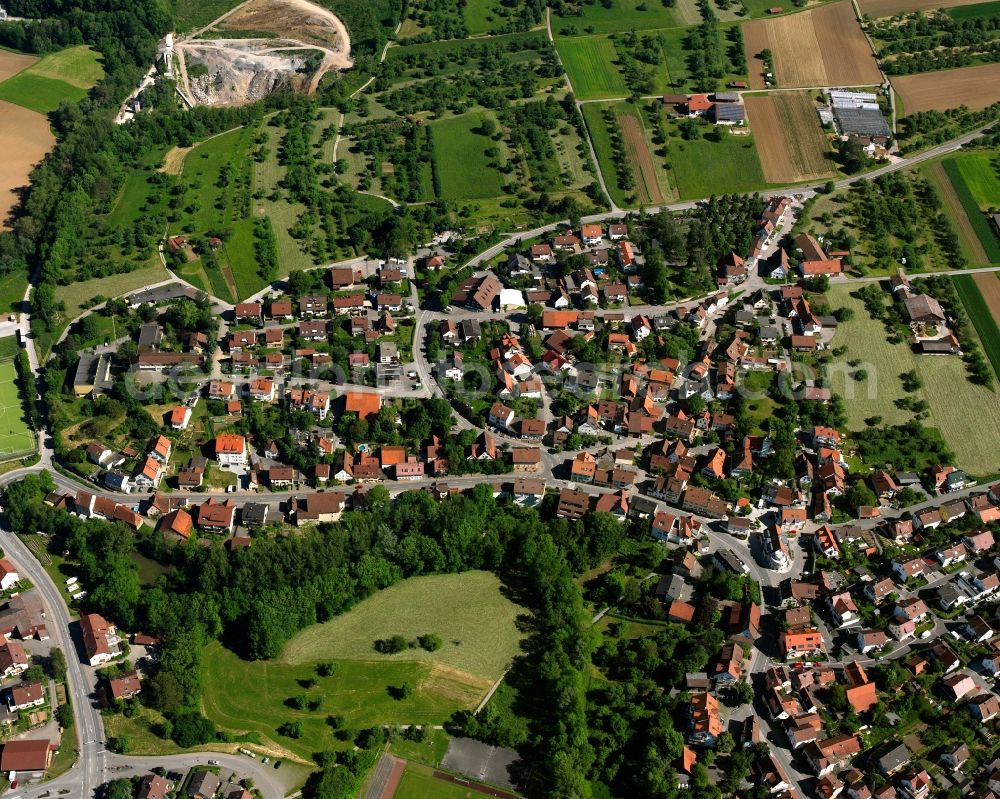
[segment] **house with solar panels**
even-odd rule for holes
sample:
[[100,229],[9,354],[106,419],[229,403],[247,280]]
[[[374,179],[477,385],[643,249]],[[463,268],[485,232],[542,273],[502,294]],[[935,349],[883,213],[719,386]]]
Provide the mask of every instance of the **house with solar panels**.
[[734,92],[717,92],[714,96],[714,101],[712,109],[712,115],[716,124],[735,125],[743,125],[746,120],[746,111],[739,94]]

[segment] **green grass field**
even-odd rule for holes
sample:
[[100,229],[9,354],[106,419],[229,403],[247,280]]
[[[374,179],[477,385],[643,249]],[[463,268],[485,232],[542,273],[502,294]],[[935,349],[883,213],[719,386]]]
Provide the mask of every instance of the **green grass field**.
[[[990,362],[997,377],[1000,378],[1000,330],[981,293],[972,275],[957,275],[952,277],[952,281],[969,317],[979,336],[985,355]],[[991,279],[997,279],[995,273]]]
[[0,278],[0,313],[19,312],[28,283],[27,272],[16,270]]
[[[412,578],[380,592],[357,605],[351,612],[305,630],[290,640],[281,656],[281,662],[297,665],[325,659],[352,660],[418,661],[442,665],[491,683],[499,677],[519,648],[519,636],[514,622],[522,610],[503,596],[499,579],[492,573],[478,571]],[[444,647],[435,653],[416,648],[394,656],[381,656],[374,652],[373,641],[399,634],[412,638],[425,633],[435,633],[445,641]]]
[[[965,366],[958,357],[919,356],[905,343],[893,345],[887,342],[884,325],[869,316],[862,302],[849,294],[851,287],[843,285],[829,288],[827,295],[831,309],[848,307],[854,310],[854,317],[840,324],[832,341],[832,347],[847,346],[847,352],[834,361],[828,383],[835,392],[844,397],[848,429],[862,430],[868,417],[881,416],[885,425],[899,424],[912,418],[912,413],[895,407],[894,400],[906,396],[927,401],[931,413],[925,425],[938,429],[956,456],[957,465],[975,475],[994,474],[1000,469],[1000,394],[969,382]],[[915,369],[924,383],[923,387],[908,395],[903,389],[900,375]],[[855,370],[846,363],[853,359],[861,359],[869,376],[864,382],[856,382],[848,375]]]
[[17,373],[11,356],[8,352],[12,344],[14,351],[18,349],[15,337],[0,340],[2,347],[0,365],[0,458],[5,458],[26,453],[35,450],[36,440],[25,418],[24,406],[17,382]]
[[441,198],[448,200],[456,200],[498,197],[502,192],[502,178],[500,173],[489,165],[490,157],[486,155],[486,150],[499,145],[486,136],[474,131],[489,114],[485,112],[477,112],[431,123],[436,171],[439,177]]
[[617,55],[613,42],[604,35],[582,38],[557,40],[557,49],[572,84],[575,95],[580,99],[601,99],[627,96],[629,92],[621,73],[615,64]]
[[84,44],[47,55],[31,66],[0,84],[0,99],[45,114],[55,111],[62,101],[76,102],[86,96],[87,91],[103,77],[103,70],[97,53]]
[[466,799],[484,795],[472,790],[467,786],[462,786],[436,778],[428,771],[408,765],[392,799]]
[[47,114],[57,109],[62,101],[76,102],[86,96],[86,91],[70,85],[62,81],[54,80],[33,74],[26,70],[0,84],[0,100],[4,100],[43,114]]
[[626,192],[620,188],[618,166],[614,156],[609,130],[605,121],[603,112],[607,105],[596,103],[582,105],[583,114],[605,183],[615,203],[620,206],[626,204]]
[[86,45],[79,45],[43,56],[40,61],[28,68],[27,72],[54,80],[62,81],[80,89],[88,90],[97,84],[104,76],[101,55]]
[[946,9],[946,14],[956,20],[975,19],[983,18],[990,19],[1000,16],[1000,0],[993,0],[990,2],[986,2],[970,5]]
[[[991,264],[1000,264],[1000,240],[981,208],[965,179],[966,171],[975,176],[974,167],[979,165],[968,164],[963,170],[955,159],[951,158],[941,162],[966,215]],[[990,165],[986,165],[991,174],[982,178],[976,175],[974,179],[979,193],[990,197],[995,187],[991,182],[997,179]]]
[[567,35],[566,31],[571,27],[577,31],[571,35],[649,30],[676,27],[687,23],[679,19],[675,11],[659,0],[611,0],[608,4],[595,2],[581,4],[583,15],[579,17],[560,17],[553,15],[552,20],[553,33],[560,36]]
[[[974,198],[980,209],[984,210],[1000,206],[1000,152],[993,150],[961,152],[949,158],[947,163],[953,163],[970,193]],[[1000,2],[997,2],[998,12],[1000,14]]]
[[763,188],[766,184],[752,135],[735,135],[725,132],[720,142],[711,141],[703,137],[689,141],[671,137],[667,158],[672,176],[671,185],[677,186],[681,199],[694,199],[727,192],[751,192]]
[[[204,680],[203,705],[206,716],[233,733],[254,733],[306,760],[315,752],[349,746],[337,740],[327,718],[331,713],[342,716],[347,727],[360,728],[377,724],[441,724],[457,710],[474,707],[518,651],[520,638],[514,622],[521,609],[503,596],[498,579],[488,572],[413,578],[370,597],[342,616],[303,631],[290,641],[278,661],[246,662],[220,645],[208,646],[203,657]],[[411,639],[432,632],[443,638],[444,648],[432,653],[417,648],[392,656],[376,653],[373,641],[399,633]],[[302,721],[304,736],[296,740],[278,735],[278,727],[289,721]],[[311,700],[322,696],[322,706],[314,710],[298,710],[287,704],[291,698],[305,695]],[[389,690],[407,681],[416,689],[408,699],[394,699]],[[335,662],[336,674],[320,678],[315,671],[318,662]],[[317,684],[307,689],[303,684],[314,678]]]

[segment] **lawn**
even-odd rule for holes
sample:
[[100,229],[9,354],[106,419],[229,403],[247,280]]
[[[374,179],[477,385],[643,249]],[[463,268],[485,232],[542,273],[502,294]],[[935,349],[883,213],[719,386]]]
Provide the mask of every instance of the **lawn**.
[[[978,196],[996,198],[996,176],[993,172],[992,164],[971,163],[960,169],[957,159],[951,158],[943,161],[943,167],[974,232],[991,264],[1000,264],[1000,240],[993,229],[988,219],[981,209]],[[979,195],[975,197],[965,179],[967,173],[973,176]],[[975,168],[984,168],[989,174],[981,177],[975,173]],[[995,201],[1000,204],[1000,198]],[[987,206],[994,204],[986,202]]]
[[[957,275],[952,277],[953,283],[969,317],[978,334],[986,356],[990,362],[997,377],[1000,378],[1000,329],[972,275]],[[995,275],[988,278],[995,280]]]
[[485,152],[491,148],[502,146],[476,131],[486,118],[493,119],[492,115],[485,112],[477,112],[431,123],[437,188],[442,199],[455,200],[498,197],[502,192],[502,176],[491,164],[492,158]]
[[[849,306],[854,312],[853,318],[840,324],[832,342],[832,347],[847,346],[847,352],[834,361],[828,383],[835,392],[844,397],[848,429],[863,430],[866,417],[881,416],[884,425],[900,424],[912,418],[911,412],[897,408],[893,400],[907,396],[928,401],[930,415],[925,424],[938,429],[956,456],[957,465],[976,476],[997,473],[1000,462],[1000,394],[968,381],[965,366],[959,358],[940,356],[917,356],[906,343],[893,345],[887,342],[883,324],[869,316],[862,302],[850,296],[850,286],[832,286],[827,293],[831,309]],[[923,387],[908,395],[903,389],[900,375],[915,369],[923,381]],[[856,382],[848,375],[855,370],[846,363],[853,359],[860,359],[868,374],[867,381]]]
[[582,17],[563,17],[553,16],[552,21],[553,32],[558,35],[571,35],[597,33],[609,33],[669,28],[685,24],[684,21],[678,19],[676,12],[661,0],[610,0],[610,2],[581,3]]
[[681,199],[705,198],[713,194],[756,191],[767,186],[752,135],[734,135],[724,131],[720,142],[715,142],[703,137],[688,141],[675,137],[671,137],[667,157],[673,177],[671,184],[679,189]]
[[152,265],[129,272],[79,282],[64,286],[57,286],[55,290],[56,301],[66,303],[66,319],[70,320],[80,315],[95,297],[112,298],[169,279],[170,274],[159,262],[157,257]]
[[[289,642],[281,656],[281,661],[295,666],[325,659],[374,660],[378,662],[417,661],[444,666],[490,684],[498,678],[519,649],[519,634],[514,623],[522,609],[503,596],[499,579],[490,572],[475,571],[456,574],[417,577],[395,585],[365,600],[348,613],[304,630]],[[373,648],[373,642],[399,633],[411,639],[426,633],[438,634],[444,641],[444,647],[436,652],[414,649],[392,656],[378,655]]]
[[626,97],[629,93],[623,77],[616,64],[618,58],[614,44],[607,36],[594,36],[592,37],[558,40],[556,46],[577,98],[582,99],[602,99]]
[[[0,458],[6,459],[15,456],[21,456],[34,450],[36,443],[35,438],[25,418],[24,405],[17,381],[17,373],[12,359],[5,352],[4,357],[0,362]],[[6,343],[13,340],[16,349],[16,341],[11,337],[0,341]]]

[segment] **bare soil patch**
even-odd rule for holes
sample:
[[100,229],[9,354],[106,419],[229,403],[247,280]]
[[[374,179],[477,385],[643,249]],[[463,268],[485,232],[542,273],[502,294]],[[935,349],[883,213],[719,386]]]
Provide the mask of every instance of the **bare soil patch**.
[[743,28],[746,55],[750,68],[750,83],[753,88],[765,88],[763,63],[758,57],[762,50],[770,49],[773,54],[776,80],[779,87],[803,88],[808,87],[876,85],[882,80],[876,61],[856,19],[850,0],[843,0],[816,9],[780,17],[759,19],[745,24]]
[[639,191],[641,201],[645,203],[662,204],[664,200],[657,178],[655,165],[650,154],[640,122],[637,118],[631,115],[623,115],[618,117],[627,154],[634,173],[635,183]]
[[[973,264],[989,264],[989,258],[966,213],[942,164],[938,162],[929,168],[929,172],[937,189],[948,216],[956,226],[960,240],[964,243]],[[1000,280],[993,279],[995,283],[1000,284]]]
[[15,191],[27,185],[31,170],[55,144],[55,139],[50,129],[48,121],[44,116],[34,111],[0,100],[0,153],[4,154],[0,162],[0,224],[4,222],[19,200]]
[[974,110],[982,109],[1000,100],[1000,63],[895,77],[891,79],[895,90],[900,94],[907,114],[930,110],[943,111],[965,105]]
[[[256,101],[275,91],[286,89],[308,93],[314,93],[321,78],[331,70],[345,70],[352,66],[349,35],[342,21],[327,9],[306,0],[251,0],[197,33],[202,35],[207,31],[257,31],[268,36],[260,38],[218,38],[188,39],[178,42],[175,48],[179,58],[182,89],[193,102],[208,105],[238,105]],[[196,64],[205,68],[194,78],[189,75],[190,67]]]
[[827,177],[833,173],[832,164],[825,155],[830,151],[829,141],[823,132],[813,103],[808,93],[780,92],[762,96],[749,96],[745,98],[751,129],[754,134],[765,178],[770,183],[790,183]]
[[17,53],[5,50],[0,50],[0,83],[15,75],[37,62],[39,59],[34,56]]
[[931,10],[977,4],[984,0],[859,0],[859,5],[862,13],[876,18],[892,16],[901,13],[922,10]]
[[1000,280],[996,272],[983,272],[975,274],[973,278],[981,294],[995,321],[1000,325]]

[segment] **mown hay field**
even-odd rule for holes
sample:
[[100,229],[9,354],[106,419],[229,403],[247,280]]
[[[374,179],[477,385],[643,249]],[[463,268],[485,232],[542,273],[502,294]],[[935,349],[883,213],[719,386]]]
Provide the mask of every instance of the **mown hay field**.
[[759,156],[766,180],[771,183],[792,183],[823,178],[834,175],[834,163],[830,157],[832,150],[829,140],[823,131],[813,102],[809,94],[804,92],[781,92],[760,96],[746,96],[745,101],[750,125],[757,143]]
[[862,32],[849,0],[843,0],[816,9],[784,16],[754,20],[743,25],[745,54],[750,68],[749,82],[753,88],[765,88],[764,66],[759,54],[766,49],[772,50],[777,86],[787,88],[831,86],[861,86],[878,84],[882,79],[875,58]]

